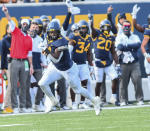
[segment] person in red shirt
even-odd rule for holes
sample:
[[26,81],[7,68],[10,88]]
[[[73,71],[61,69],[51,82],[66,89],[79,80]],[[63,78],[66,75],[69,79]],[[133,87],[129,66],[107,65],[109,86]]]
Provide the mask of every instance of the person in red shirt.
[[[12,90],[11,95],[11,102],[13,110],[14,113],[25,112],[26,112],[26,80],[28,76],[29,70],[31,75],[34,72],[32,62],[32,39],[27,33],[27,32],[29,28],[29,20],[27,19],[22,19],[21,24],[21,30],[15,26],[15,24],[11,19],[10,15],[9,15],[7,7],[4,5],[3,4],[2,10],[4,13],[9,23],[11,30],[12,37],[10,54],[11,58],[12,58],[10,70],[10,74]],[[18,106],[17,95],[17,90],[18,84],[17,86],[18,80],[20,84],[19,95],[19,104]]]

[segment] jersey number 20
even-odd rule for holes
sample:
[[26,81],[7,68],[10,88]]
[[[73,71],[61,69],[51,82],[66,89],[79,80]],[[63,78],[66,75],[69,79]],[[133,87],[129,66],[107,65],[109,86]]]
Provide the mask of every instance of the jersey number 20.
[[113,41],[109,40],[104,39],[106,38],[100,37],[97,39],[101,40],[101,41],[97,43],[97,48],[103,50],[109,51],[111,47],[112,42]]

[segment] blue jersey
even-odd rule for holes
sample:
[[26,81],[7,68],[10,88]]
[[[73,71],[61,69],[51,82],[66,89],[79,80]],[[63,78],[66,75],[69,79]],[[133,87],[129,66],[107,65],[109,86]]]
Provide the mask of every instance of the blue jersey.
[[[149,37],[149,39],[150,39],[150,29],[145,29],[144,34],[145,37]],[[149,41],[147,45],[146,46],[146,52],[149,53],[150,53],[150,40]]]
[[143,30],[147,29],[150,29],[150,25],[149,24],[145,24],[141,26],[145,29]]
[[[63,55],[58,63],[53,63],[54,65],[58,70],[65,71],[69,69],[70,69],[73,64],[73,62],[70,57],[69,50],[64,50],[63,53]],[[51,50],[51,52],[54,52],[56,48],[59,48],[57,47],[68,45],[68,42],[65,38],[61,37],[57,40],[56,41],[52,41],[48,42],[48,48],[51,48],[48,50]]]
[[70,37],[68,38],[73,40],[75,44],[71,55],[73,61],[77,64],[86,64],[87,58],[87,51],[88,51],[90,47],[92,42],[92,37],[91,39],[90,35],[86,35],[86,37],[84,38],[82,37],[78,34],[73,34],[69,36]]
[[101,68],[111,65],[112,61],[110,50],[113,43],[114,45],[115,38],[114,36],[108,35],[104,35],[102,32],[98,31],[97,30],[98,35],[97,36],[94,40],[94,46],[95,62],[96,66]]

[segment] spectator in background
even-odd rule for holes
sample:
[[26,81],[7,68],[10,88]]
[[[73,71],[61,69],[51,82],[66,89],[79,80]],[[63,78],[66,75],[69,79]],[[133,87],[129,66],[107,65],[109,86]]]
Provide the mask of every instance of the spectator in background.
[[17,0],[0,0],[0,3],[17,3]]
[[[136,16],[137,18],[137,13],[139,12],[140,8],[141,7],[137,7],[137,4],[133,6],[132,16],[133,24],[133,25],[138,32],[143,33],[144,33],[144,37],[142,46],[141,47],[143,54],[145,58],[144,64],[146,73],[148,78],[148,88],[150,92],[150,64],[147,59],[148,56],[149,58],[150,50],[150,42],[148,38],[149,37],[150,23],[150,13],[147,17],[147,23],[141,26],[141,25],[137,23]],[[147,55],[143,53],[147,53],[149,55]]]
[[122,25],[123,23],[126,19],[126,14],[124,13],[120,13],[119,17],[118,15],[118,20],[117,29],[118,27],[117,35],[119,35],[123,33]]
[[6,90],[6,94],[4,100],[4,108],[3,113],[12,113],[13,111],[11,105],[11,89],[10,74],[10,61],[11,63],[10,54],[11,38],[11,30],[9,24],[7,24],[6,27],[6,33],[2,40],[2,49],[1,58],[1,62],[2,76],[5,76],[6,74],[8,81],[8,86]]
[[[87,84],[90,76],[90,71],[88,66],[90,66],[91,70],[93,71],[94,71],[93,63],[92,62],[93,58],[91,49],[92,39],[90,35],[88,33],[89,28],[88,23],[84,20],[80,20],[78,24],[79,28],[78,31],[79,33],[77,34],[73,34],[69,36],[69,51],[71,55],[72,60],[76,63],[79,71],[79,76],[81,83],[82,87],[87,88]],[[74,103],[72,108],[74,109],[78,109],[80,103],[82,99],[83,103],[83,105],[82,103],[83,108],[89,108],[87,104],[85,99],[83,98],[82,97],[80,101],[80,94],[76,94],[75,103]],[[82,45],[84,46],[81,46]],[[92,69],[93,67],[93,70]]]
[[[38,24],[40,19],[38,18],[36,18],[31,21],[31,25],[29,30],[30,36],[31,36],[33,41],[32,54],[33,67],[34,71],[33,75],[37,82],[39,82],[39,81],[42,77],[42,67],[45,68],[47,64],[46,62],[46,58],[42,53],[40,49],[38,48],[39,44],[44,40],[38,35],[37,35],[39,27],[38,28],[39,24]],[[40,103],[42,100],[43,96],[44,96],[42,91],[40,87],[38,87],[37,93],[35,97],[35,103],[34,107],[35,111],[45,111],[43,110],[45,109],[41,108]]]
[[24,0],[24,3],[30,3],[32,1],[30,0]]
[[[110,33],[115,36],[117,35],[117,29],[112,19],[112,16],[113,8],[111,4],[107,9],[107,19],[110,21],[111,25],[111,32]],[[106,83],[105,82],[106,78],[106,74],[104,74],[103,81],[101,87],[101,99],[102,103],[100,104],[104,105],[107,105],[106,100]],[[117,84],[118,82],[117,86],[117,90],[116,88],[117,92],[117,102],[116,99],[112,99],[115,97],[111,97],[110,99],[110,103],[117,105],[118,105],[119,99],[119,79],[117,79]],[[113,62],[113,60],[111,54],[110,55],[110,56]]]
[[120,61],[122,73],[120,80],[121,78],[120,85],[120,106],[124,106],[128,104],[128,99],[126,95],[127,89],[130,79],[130,77],[134,85],[135,91],[135,98],[136,98],[138,102],[137,105],[143,105],[143,97],[142,84],[140,67],[138,59],[137,52],[140,47],[140,45],[141,41],[140,41],[139,37],[131,32],[131,24],[129,21],[125,20],[123,23],[122,27],[123,29],[123,33],[120,35],[116,37],[116,41],[117,53]]
[[143,43],[142,41],[141,49],[143,54],[145,58],[145,69],[148,76],[148,88],[150,91],[150,29],[145,29]]
[[43,39],[44,40],[46,36],[46,30],[47,26],[50,21],[48,17],[49,16],[44,15],[43,14],[40,18],[42,22],[43,26],[42,25],[42,30],[41,34],[39,34]]
[[[118,58],[115,49],[115,37],[111,35],[110,36],[111,27],[111,23],[109,20],[105,19],[100,24],[100,28],[101,29],[97,30],[93,27],[93,23],[91,20],[92,37],[94,40],[94,47],[95,61],[95,65],[94,70],[95,68],[96,82],[96,87],[95,92],[96,96],[99,96],[101,91],[101,87],[103,79],[104,73],[109,76],[112,81],[112,96],[115,101],[116,101],[116,92],[118,79],[118,75],[113,64],[112,65],[112,58],[113,58],[114,62],[115,60],[115,64],[118,64]],[[111,59],[110,57],[110,53],[112,56],[112,57]]]
[[[32,48],[32,40],[30,36],[28,36],[27,31],[29,28],[29,21],[30,20],[26,19],[21,20],[21,30],[14,25],[16,24],[12,21],[7,8],[4,4],[2,7],[2,11],[3,11],[9,23],[11,30],[12,35],[11,48],[10,55],[12,59],[10,70],[11,85],[12,89],[11,96],[11,100],[13,111],[14,113],[25,112],[26,112],[26,82],[28,74],[29,70],[32,75],[34,71],[32,63],[32,52],[31,54]],[[21,87],[19,91],[19,107],[18,109],[17,92],[17,83],[19,80]],[[30,63],[30,68],[29,66]]]

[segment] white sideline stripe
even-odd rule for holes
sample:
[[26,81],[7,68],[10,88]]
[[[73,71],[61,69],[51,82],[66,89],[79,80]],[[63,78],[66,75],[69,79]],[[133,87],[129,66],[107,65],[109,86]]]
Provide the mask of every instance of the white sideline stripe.
[[9,127],[14,126],[18,126],[27,125],[25,124],[11,124],[7,125],[0,125],[0,127]]
[[110,110],[111,109],[122,109],[135,108],[139,108],[146,107],[150,107],[150,105],[142,105],[138,106],[136,105],[134,106],[125,106],[113,107],[103,107],[102,109]]
[[[64,112],[62,113],[69,112],[81,112],[93,110],[95,109],[91,108],[89,109],[84,109],[70,110],[62,110],[54,111],[47,113],[43,112],[39,112],[25,113],[11,114],[0,114],[0,117],[14,116],[23,115],[28,115],[43,114],[49,114],[60,113]],[[136,106],[126,106],[112,107],[102,107],[102,110],[109,110],[124,109],[137,108],[150,107],[150,105],[143,105],[139,106],[135,105]]]

